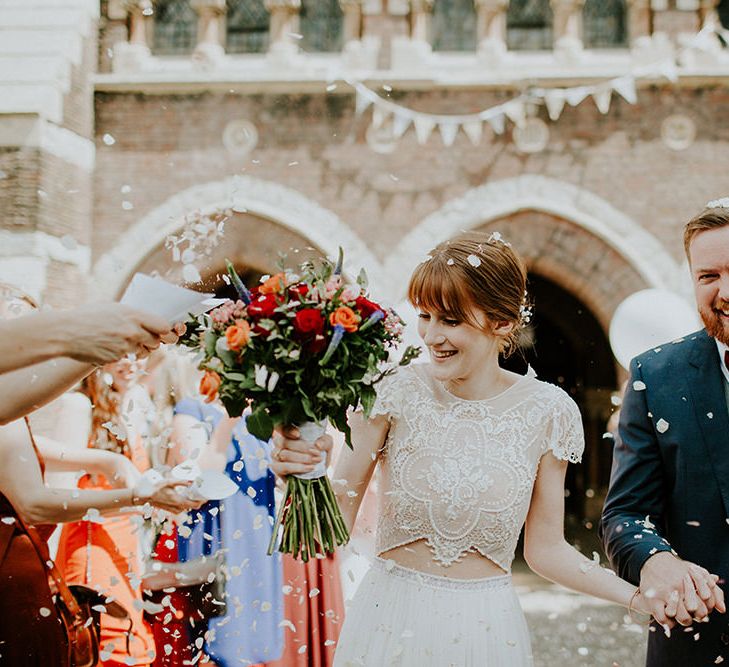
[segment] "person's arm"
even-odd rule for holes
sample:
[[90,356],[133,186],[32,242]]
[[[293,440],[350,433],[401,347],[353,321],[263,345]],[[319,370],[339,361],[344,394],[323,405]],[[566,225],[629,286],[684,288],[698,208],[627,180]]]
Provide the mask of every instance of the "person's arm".
[[[351,532],[361,503],[389,431],[390,424],[386,416],[379,415],[371,419],[365,419],[361,412],[355,412],[349,416],[349,424],[352,430],[353,451],[345,446],[339,454],[332,481],[332,485],[347,528]],[[326,433],[313,444],[299,439],[299,432],[295,429],[287,429],[283,432],[274,433],[275,450],[273,460],[270,467],[277,476],[282,477],[292,474],[310,472],[321,459],[321,453],[331,454],[334,440]]]
[[6,424],[28,414],[56,398],[75,385],[99,365],[119,359],[129,352],[144,356],[164,342],[173,344],[177,339],[177,333],[185,329],[180,324],[173,329],[166,321],[156,316],[134,310],[117,303],[86,306],[68,311],[36,313],[12,320],[0,320],[0,327],[12,324],[16,328],[12,337],[4,332],[0,339],[0,367],[8,371],[0,373],[0,396],[4,397],[0,405],[0,425]]
[[101,474],[116,488],[133,488],[138,482],[141,476],[139,472],[129,459],[122,455],[114,452],[91,448],[79,449],[66,446],[62,443],[45,436],[34,436],[39,451],[45,462],[47,472],[83,472],[95,474]]
[[211,580],[220,567],[223,560],[223,551],[218,551],[215,555],[205,556],[188,562],[165,563],[158,561],[151,561],[147,563],[147,571],[143,574],[142,589],[157,590],[179,586],[185,586],[198,585]]
[[157,507],[176,513],[199,506],[199,502],[183,498],[174,488],[185,484],[178,481],[163,482],[154,486],[147,492],[141,493],[134,489],[104,490],[53,489],[46,487],[43,481],[40,467],[24,422],[14,422],[0,428],[0,489],[25,522],[32,524],[57,523],[82,519],[91,508],[103,515],[118,511],[123,508],[150,503]]
[[129,353],[135,353],[144,347],[150,350],[154,349],[162,342],[177,342],[171,326],[163,319],[151,314],[138,311],[118,303],[101,303],[82,306],[71,310],[36,312],[17,318],[0,321],[0,374],[60,357],[66,357],[88,364],[101,365],[115,361]]
[[[659,446],[647,403],[647,392],[639,364],[633,359],[630,370],[630,377],[622,404],[618,433],[613,453],[613,467],[610,484],[599,527],[599,534],[611,563],[621,577],[633,583],[639,583],[642,590],[652,593],[653,616],[661,623],[671,625],[673,621],[664,615],[664,606],[670,603],[675,591],[682,591],[690,597],[676,605],[676,620],[683,624],[691,623],[691,616],[702,617],[715,608],[721,612],[725,611],[723,592],[716,585],[716,578],[699,566],[679,558],[663,535],[667,493],[666,482]],[[696,588],[690,590],[683,584],[688,574]],[[695,589],[701,599],[698,604],[694,606],[693,593]]]
[[[564,537],[564,481],[568,463],[557,458],[549,451],[541,459],[525,526],[524,545],[524,556],[527,563],[534,572],[547,579],[579,592],[595,596],[627,607],[637,588],[616,576],[610,571],[591,561],[567,543]],[[649,612],[646,602],[638,593],[632,607],[641,611]]]

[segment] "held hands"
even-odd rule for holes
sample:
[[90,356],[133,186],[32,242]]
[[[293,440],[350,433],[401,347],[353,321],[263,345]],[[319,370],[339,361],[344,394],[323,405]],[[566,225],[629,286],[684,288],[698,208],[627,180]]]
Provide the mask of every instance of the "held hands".
[[140,357],[146,356],[162,343],[174,344],[185,331],[184,324],[170,325],[164,318],[133,309],[118,303],[108,303],[85,306],[66,312],[62,328],[67,348],[66,356],[81,362],[101,365],[118,360],[128,354],[134,354]]
[[273,433],[274,446],[270,468],[277,476],[283,478],[291,474],[298,474],[311,472],[322,459],[322,452],[330,453],[333,446],[333,440],[330,435],[325,434],[318,438],[314,444],[300,439],[299,431],[294,427],[281,427]]
[[666,630],[674,627],[676,623],[686,627],[696,621],[703,622],[713,610],[725,614],[726,610],[723,590],[717,585],[718,577],[696,564],[684,561],[668,552],[660,552],[649,558],[641,569],[640,593],[636,598],[635,609],[651,614]]

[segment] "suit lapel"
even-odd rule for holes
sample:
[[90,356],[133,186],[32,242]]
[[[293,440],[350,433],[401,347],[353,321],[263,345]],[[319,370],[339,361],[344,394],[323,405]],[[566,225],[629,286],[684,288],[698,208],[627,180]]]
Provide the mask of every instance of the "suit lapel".
[[729,517],[729,415],[724,388],[724,378],[719,365],[720,361],[714,340],[703,331],[698,336],[689,357],[688,377],[693,406],[703,440],[710,458],[722,496],[726,516]]

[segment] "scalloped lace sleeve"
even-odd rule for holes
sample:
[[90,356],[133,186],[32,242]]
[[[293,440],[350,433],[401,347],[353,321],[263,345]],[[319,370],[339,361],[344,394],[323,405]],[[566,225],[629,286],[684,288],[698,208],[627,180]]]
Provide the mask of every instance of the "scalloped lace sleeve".
[[387,376],[375,385],[377,396],[370,417],[381,415],[391,418],[399,416],[401,409],[401,395],[402,375],[406,369],[398,368],[394,373]]
[[547,442],[546,451],[551,451],[556,458],[574,463],[581,462],[585,444],[581,414],[577,405],[567,394],[559,390],[553,415],[553,419]]

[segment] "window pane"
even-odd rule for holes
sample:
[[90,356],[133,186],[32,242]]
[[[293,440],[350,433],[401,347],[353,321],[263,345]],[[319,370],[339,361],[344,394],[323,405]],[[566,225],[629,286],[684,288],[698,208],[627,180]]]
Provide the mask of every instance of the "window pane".
[[434,5],[432,21],[433,35],[433,49],[441,51],[474,51],[476,47],[477,36],[476,29],[476,13],[473,0],[436,0]]
[[197,15],[190,5],[189,0],[165,0],[156,3],[154,13],[154,53],[161,55],[174,55],[189,54],[193,49],[196,43]]
[[551,50],[553,45],[552,26],[552,11],[548,0],[510,0],[507,15],[507,40],[508,48],[512,50]]
[[343,16],[338,0],[309,0],[302,2],[300,13],[300,26],[302,37],[302,47],[305,51],[316,52],[336,52],[341,50],[343,42],[342,26],[343,22]]
[[264,0],[227,0],[226,31],[226,53],[261,53],[267,51],[269,42],[269,34],[270,16],[264,5]]
[[627,45],[626,12],[624,0],[587,0],[583,8],[584,44],[590,48],[610,48],[621,47]]

